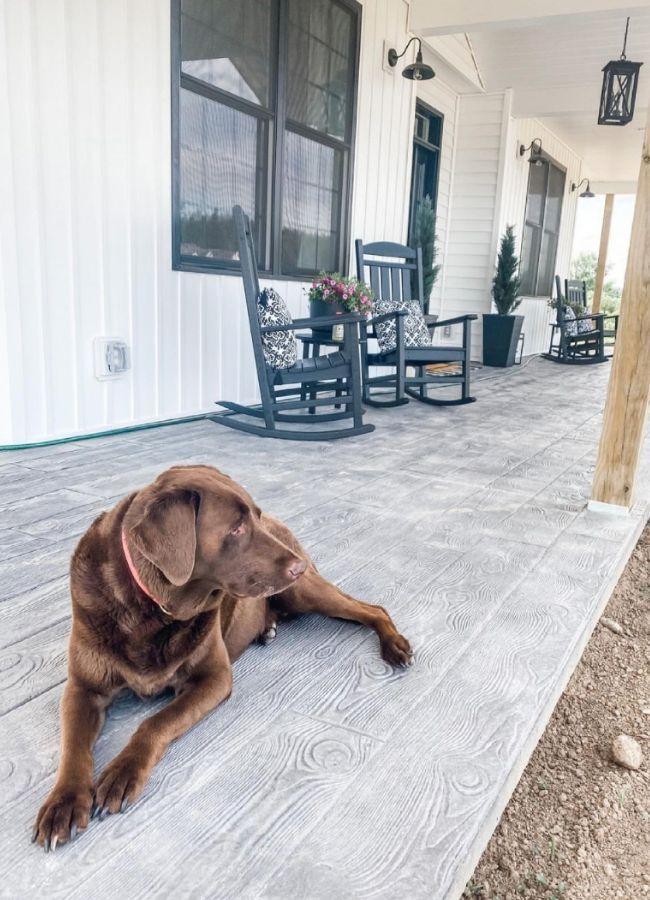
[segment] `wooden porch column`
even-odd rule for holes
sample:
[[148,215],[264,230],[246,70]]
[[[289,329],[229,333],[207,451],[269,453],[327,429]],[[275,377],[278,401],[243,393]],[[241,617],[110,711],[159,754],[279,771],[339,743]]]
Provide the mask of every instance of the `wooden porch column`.
[[592,305],[592,313],[600,313],[602,293],[606,269],[607,255],[614,199],[614,194],[608,193],[606,196],[601,231],[599,251],[596,274],[593,300]]
[[601,503],[614,505],[623,509],[629,509],[633,501],[633,492],[640,450],[644,435],[650,387],[650,114],[649,108],[640,170],[618,329],[591,498],[595,509]]

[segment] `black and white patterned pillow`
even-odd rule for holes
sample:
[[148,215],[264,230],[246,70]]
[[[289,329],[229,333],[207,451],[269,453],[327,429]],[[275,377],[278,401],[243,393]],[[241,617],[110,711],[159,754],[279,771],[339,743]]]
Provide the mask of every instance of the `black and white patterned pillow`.
[[[274,369],[288,369],[296,363],[298,358],[297,343],[293,332],[289,330],[284,330],[262,335],[263,351],[267,365]],[[292,317],[283,299],[273,288],[266,288],[260,292],[257,303],[258,318],[261,326],[271,326],[292,324]]]
[[578,332],[578,324],[575,320],[576,316],[572,308],[564,305],[562,313],[565,324],[565,334],[569,336],[576,336]]
[[[407,314],[404,318],[404,333],[405,347],[411,349],[432,346],[432,340],[429,332],[419,303],[414,301],[376,300],[373,307],[373,315],[380,315],[401,310],[406,310]],[[375,330],[380,352],[385,353],[395,350],[397,344],[396,327],[396,318],[391,318],[376,325]]]
[[[583,334],[591,332],[596,330],[596,322],[592,319],[588,318],[577,321],[577,330],[578,334]],[[585,314],[589,311],[585,310]]]

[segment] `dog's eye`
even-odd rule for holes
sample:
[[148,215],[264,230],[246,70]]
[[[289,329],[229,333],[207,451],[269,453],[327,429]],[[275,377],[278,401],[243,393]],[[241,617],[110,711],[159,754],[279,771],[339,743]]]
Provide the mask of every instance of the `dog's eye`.
[[245,533],[246,527],[244,522],[240,522],[231,532],[232,535],[236,536],[240,536]]

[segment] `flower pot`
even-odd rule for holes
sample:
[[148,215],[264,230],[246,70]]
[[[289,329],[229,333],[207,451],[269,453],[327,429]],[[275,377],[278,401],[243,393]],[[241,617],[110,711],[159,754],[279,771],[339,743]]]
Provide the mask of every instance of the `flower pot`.
[[[330,317],[336,315],[343,315],[347,314],[347,310],[338,302],[332,303],[317,299],[318,300],[310,300],[310,318]],[[319,337],[324,340],[340,340],[344,339],[340,335],[341,328],[334,330],[337,327],[328,326],[321,328],[312,328],[314,337]]]
[[524,317],[520,315],[483,314],[483,362],[485,366],[508,367],[514,365],[518,343],[522,328]]

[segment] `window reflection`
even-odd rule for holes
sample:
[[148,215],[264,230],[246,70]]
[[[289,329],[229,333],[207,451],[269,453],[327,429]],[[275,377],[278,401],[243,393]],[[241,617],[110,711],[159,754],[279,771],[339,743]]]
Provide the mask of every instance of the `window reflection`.
[[269,106],[270,35],[271,29],[270,0],[183,0],[181,24],[181,39],[182,71],[187,74],[251,102],[264,106]]
[[294,133],[288,132],[286,136],[283,208],[283,264],[286,268],[313,271],[336,269],[340,229],[340,201],[342,178],[342,161],[340,152]]
[[227,106],[221,105],[192,92],[181,90],[181,251],[183,255],[226,261],[237,260],[237,244],[232,217],[232,206],[239,203],[252,220],[258,219],[262,198],[258,196],[259,168],[263,161],[257,150],[266,146],[263,133],[267,128],[263,121]]

